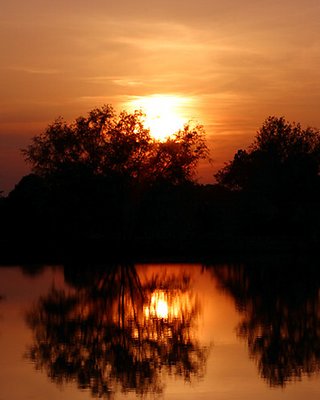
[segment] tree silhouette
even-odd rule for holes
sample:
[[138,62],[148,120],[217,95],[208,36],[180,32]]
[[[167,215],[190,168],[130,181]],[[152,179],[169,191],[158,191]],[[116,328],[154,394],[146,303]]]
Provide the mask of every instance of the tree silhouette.
[[242,320],[237,329],[239,336],[247,341],[250,355],[256,362],[261,377],[267,381],[270,386],[285,386],[289,381],[300,379],[305,375],[311,375],[320,371],[320,303],[319,298],[320,276],[317,264],[301,265],[282,262],[275,265],[274,260],[270,260],[270,265],[248,265],[214,268],[214,273],[218,278],[222,288],[232,295],[238,309],[242,316]]
[[[130,246],[134,248],[149,247],[156,243],[151,237],[155,229],[159,234],[159,243],[169,247],[171,240],[167,238],[171,226],[177,227],[190,219],[188,231],[192,232],[196,222],[193,218],[194,212],[186,219],[186,213],[190,210],[188,194],[195,185],[196,166],[200,159],[208,158],[208,149],[205,143],[205,133],[202,126],[193,127],[186,125],[174,135],[163,142],[155,140],[144,126],[144,115],[140,112],[128,113],[124,111],[117,115],[112,107],[107,105],[90,111],[86,117],[80,117],[70,124],[59,118],[55,121],[41,134],[33,138],[31,144],[22,151],[26,161],[32,165],[32,173],[22,179],[9,195],[7,207],[2,213],[8,215],[7,230],[10,244],[17,240],[25,244],[25,236],[21,227],[26,227],[30,230],[29,241],[42,243],[41,247],[53,247],[59,251],[62,247],[68,251],[80,243],[91,252],[92,247],[102,248],[99,243],[108,243],[112,250]],[[153,220],[156,207],[158,214],[162,216],[158,221]],[[150,220],[156,222],[151,226]],[[48,234],[43,235],[44,229]]]
[[[148,393],[161,393],[163,389],[162,377],[164,373],[179,375],[187,381],[203,374],[208,350],[200,346],[192,336],[192,328],[199,309],[196,300],[191,296],[188,277],[156,277],[142,284],[135,268],[131,265],[126,266],[110,266],[105,269],[98,269],[87,275],[88,281],[75,270],[68,270],[68,281],[74,283],[76,290],[69,293],[52,289],[48,295],[39,299],[38,304],[28,313],[27,321],[34,334],[34,341],[27,351],[27,357],[34,362],[37,369],[45,370],[53,382],[60,383],[76,381],[80,389],[90,389],[93,396],[111,398],[119,387],[122,392],[134,391],[142,396]],[[165,300],[168,307],[162,315],[154,301],[157,296]],[[187,296],[191,303],[176,310],[178,297]]]
[[31,144],[22,151],[27,162],[31,163],[33,172],[42,176],[73,174],[87,175],[120,176],[141,181],[153,181],[159,177],[175,184],[191,180],[194,176],[196,166],[199,160],[208,156],[208,149],[205,143],[203,127],[199,126],[192,128],[187,125],[174,136],[165,142],[156,141],[150,134],[149,129],[144,128],[142,112],[136,111],[130,114],[124,111],[117,116],[113,108],[109,105],[91,110],[87,117],[80,117],[70,124],[59,118],[55,121],[40,135],[33,138]]
[[305,192],[314,188],[318,181],[318,175],[320,167],[320,132],[313,128],[303,129],[300,124],[290,123],[283,118],[273,116],[266,119],[248,150],[239,150],[228,164],[215,175],[219,183],[234,190],[252,190],[267,193],[280,192],[291,197],[293,190],[296,195],[300,193],[302,188]]

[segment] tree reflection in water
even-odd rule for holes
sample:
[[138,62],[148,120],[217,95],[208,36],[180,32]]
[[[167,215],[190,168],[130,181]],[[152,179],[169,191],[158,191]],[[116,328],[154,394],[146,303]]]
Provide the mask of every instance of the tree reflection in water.
[[190,289],[190,279],[186,276],[155,276],[142,284],[134,265],[104,268],[82,273],[66,270],[66,279],[76,287],[75,291],[69,292],[52,289],[48,295],[40,299],[27,316],[27,321],[34,334],[34,341],[27,352],[27,357],[34,362],[37,369],[45,370],[54,382],[61,383],[76,381],[80,389],[90,389],[93,396],[106,397],[113,397],[116,391],[133,391],[142,396],[148,393],[157,394],[162,393],[164,373],[179,375],[188,382],[193,377],[203,376],[208,351],[205,347],[201,347],[194,336],[194,324],[199,311],[199,306]]
[[250,355],[256,362],[261,376],[266,379],[270,386],[283,386],[290,380],[300,380],[303,375],[310,375],[319,372],[320,368],[320,273],[318,265],[260,265],[253,265],[221,267],[214,268],[214,272],[222,287],[234,298],[237,307],[243,318],[238,327],[238,334],[247,340]]
[[[0,293],[0,304],[4,299],[4,295],[3,297]],[[2,314],[0,314],[0,321],[2,317]]]

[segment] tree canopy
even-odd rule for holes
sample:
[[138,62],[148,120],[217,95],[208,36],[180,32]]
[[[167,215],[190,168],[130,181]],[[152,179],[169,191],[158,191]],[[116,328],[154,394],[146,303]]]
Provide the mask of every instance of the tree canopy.
[[234,190],[253,189],[263,190],[264,191],[281,187],[287,190],[289,186],[295,186],[308,185],[312,186],[317,178],[320,168],[320,132],[316,129],[310,127],[303,129],[300,124],[287,122],[284,117],[279,117],[271,116],[266,119],[248,150],[238,150],[233,160],[226,164],[215,176],[219,183]]
[[186,125],[172,137],[163,142],[155,140],[143,123],[143,113],[139,111],[128,113],[124,111],[117,115],[112,106],[107,105],[90,110],[87,117],[80,116],[73,123],[68,123],[61,117],[57,119],[41,134],[33,138],[31,143],[27,148],[22,150],[26,161],[31,163],[33,172],[38,175],[47,177],[53,174],[59,174],[71,171],[85,171],[90,174],[107,176],[111,174],[132,178],[138,181],[153,181],[157,179],[163,179],[172,183],[177,184],[193,180],[198,161],[208,157],[208,149],[205,143],[205,135],[203,127],[199,125],[192,128],[190,125]]

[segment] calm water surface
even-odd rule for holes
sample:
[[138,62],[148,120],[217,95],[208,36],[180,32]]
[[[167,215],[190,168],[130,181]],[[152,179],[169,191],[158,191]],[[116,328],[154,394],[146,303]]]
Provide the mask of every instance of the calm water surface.
[[91,399],[96,397],[116,399],[131,399],[143,397],[170,399],[204,399],[227,400],[320,398],[320,310],[319,303],[320,273],[317,268],[292,265],[225,265],[216,266],[164,265],[112,265],[96,267],[81,271],[78,265],[48,267],[0,267],[0,400],[41,399]]

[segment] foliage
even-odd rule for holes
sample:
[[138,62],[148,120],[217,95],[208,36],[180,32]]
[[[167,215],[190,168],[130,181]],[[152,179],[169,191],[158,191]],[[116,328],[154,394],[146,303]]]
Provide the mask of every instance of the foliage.
[[174,136],[163,143],[152,138],[149,129],[145,128],[143,122],[143,114],[139,111],[130,114],[124,111],[117,116],[114,109],[109,105],[91,110],[87,117],[79,117],[72,123],[68,124],[62,118],[58,118],[41,134],[33,138],[31,143],[27,148],[22,150],[26,161],[32,164],[33,173],[43,176],[48,176],[72,173],[108,176],[114,175],[147,182],[160,178],[167,180],[174,184],[192,180],[194,176],[196,166],[199,160],[208,156],[208,149],[205,143],[203,126],[198,126],[191,128],[188,124]]
[[268,117],[258,132],[252,144],[248,150],[238,150],[233,160],[226,164],[215,176],[219,183],[234,190],[252,189],[257,190],[268,191],[282,188],[286,190],[290,187],[312,186],[317,178],[320,166],[320,132],[313,128],[309,128],[303,129],[300,124],[287,122],[283,117],[273,117]]

